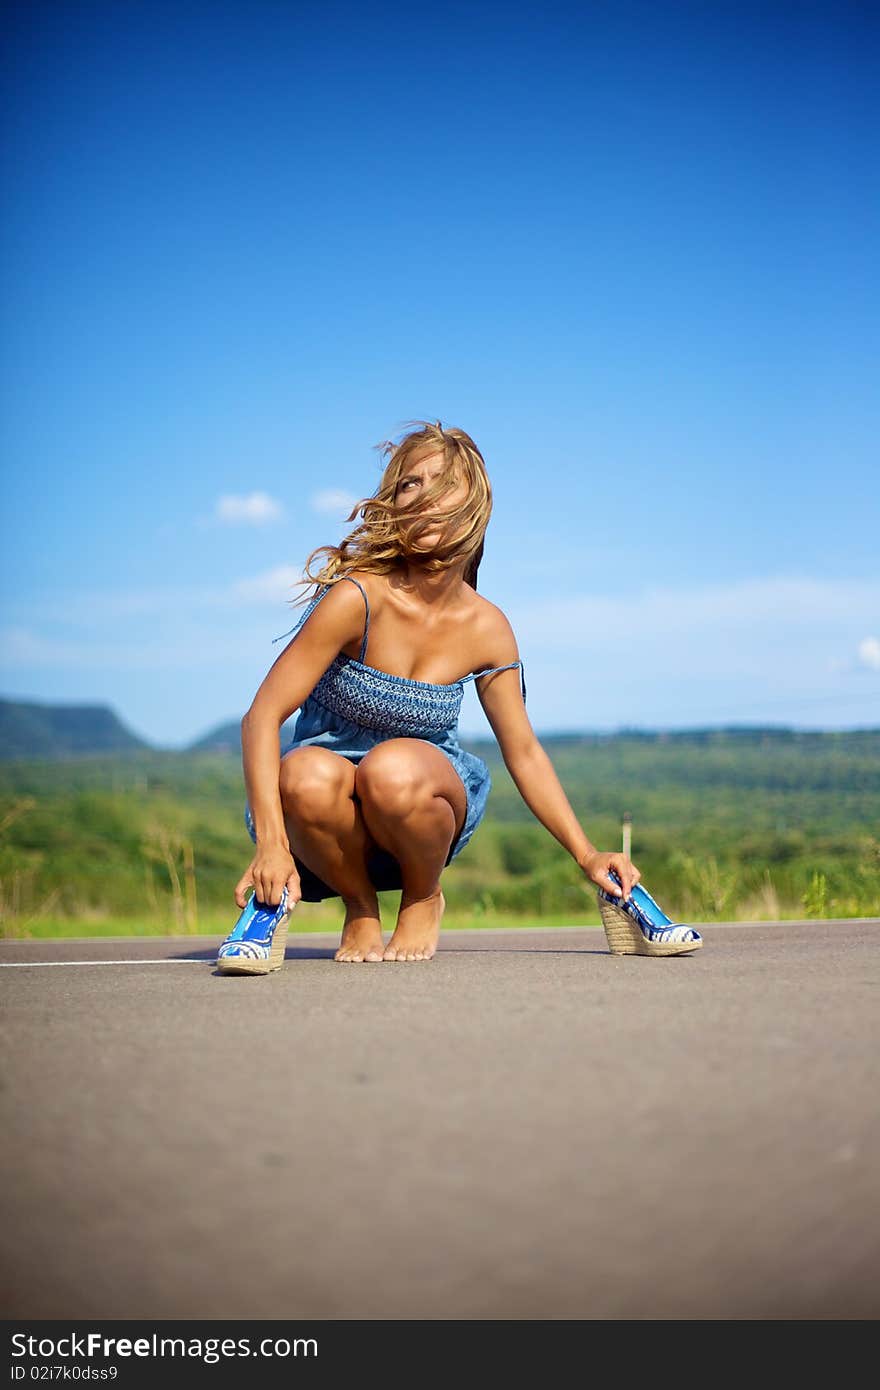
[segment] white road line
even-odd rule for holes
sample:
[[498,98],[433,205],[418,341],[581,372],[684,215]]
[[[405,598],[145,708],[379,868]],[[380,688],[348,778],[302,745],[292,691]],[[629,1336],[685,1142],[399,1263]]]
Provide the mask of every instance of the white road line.
[[196,963],[206,965],[214,963],[211,959],[185,958],[179,958],[169,959],[135,959],[80,961],[42,961],[0,962],[0,968],[21,968],[35,966],[79,966],[104,965],[159,964]]

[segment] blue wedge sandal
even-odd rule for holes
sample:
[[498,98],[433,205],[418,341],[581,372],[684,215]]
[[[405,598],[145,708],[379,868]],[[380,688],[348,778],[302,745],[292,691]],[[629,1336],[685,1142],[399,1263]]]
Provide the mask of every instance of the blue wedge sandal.
[[274,906],[262,902],[252,893],[234,928],[219,949],[216,965],[219,973],[236,974],[266,974],[281,968],[284,959],[290,912],[293,906],[288,906],[288,891],[285,885],[279,905]]
[[[665,914],[647,891],[639,884],[635,884],[628,899],[624,900],[598,887],[598,905],[611,954],[625,955],[668,956],[691,952],[703,946],[702,937],[694,928],[675,923]],[[612,868],[608,874],[622,888],[621,881],[616,871]]]

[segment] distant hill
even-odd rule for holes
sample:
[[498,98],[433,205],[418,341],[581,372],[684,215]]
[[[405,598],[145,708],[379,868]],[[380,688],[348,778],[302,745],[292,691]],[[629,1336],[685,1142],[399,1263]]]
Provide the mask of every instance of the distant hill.
[[191,752],[240,752],[240,721],[229,721],[218,726],[187,745],[182,751]]
[[[0,699],[0,760],[27,759],[49,760],[91,755],[146,752],[160,754],[220,753],[241,757],[240,720],[224,721],[184,747],[173,750],[137,737],[108,706],[51,704]],[[551,752],[637,741],[647,744],[716,745],[733,743],[738,747],[787,744],[813,747],[818,740],[839,748],[854,738],[879,731],[803,731],[784,726],[745,725],[667,730],[623,727],[614,731],[575,730],[537,733],[540,741]],[[493,736],[488,730],[484,737],[461,735],[462,745],[489,755],[498,749]],[[291,737],[296,720],[295,714],[281,726],[281,746]]]
[[[233,753],[239,758],[241,754],[240,721],[230,721],[220,725],[186,746],[182,751],[191,752]],[[280,735],[282,744],[295,725],[295,718],[291,718],[282,725]]]
[[79,755],[149,749],[153,746],[130,731],[110,707],[99,705],[52,705],[33,702],[20,702],[0,699],[0,759],[57,759]]

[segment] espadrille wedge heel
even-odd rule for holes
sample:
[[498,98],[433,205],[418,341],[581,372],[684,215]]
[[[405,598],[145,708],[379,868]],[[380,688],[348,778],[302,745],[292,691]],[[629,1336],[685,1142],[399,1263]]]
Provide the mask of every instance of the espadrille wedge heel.
[[[640,884],[635,884],[625,902],[600,887],[597,891],[599,909],[611,953],[621,955],[670,956],[692,952],[703,945],[702,937],[694,928],[674,923],[659,907],[653,898]],[[621,880],[613,869],[609,873],[619,885]]]
[[216,963],[219,973],[236,974],[267,974],[281,968],[284,959],[290,913],[293,905],[288,906],[288,894],[285,886],[279,904],[274,907],[259,901],[253,893],[233,930],[220,947]]

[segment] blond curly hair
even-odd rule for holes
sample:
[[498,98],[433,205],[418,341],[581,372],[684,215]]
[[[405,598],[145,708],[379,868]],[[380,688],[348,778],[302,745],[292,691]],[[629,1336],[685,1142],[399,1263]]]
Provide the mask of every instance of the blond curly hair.
[[[471,437],[458,427],[443,428],[441,421],[408,421],[410,428],[397,443],[387,440],[374,446],[386,460],[379,485],[372,497],[359,499],[346,520],[353,521],[360,512],[363,521],[337,545],[319,546],[309,554],[299,584],[313,588],[313,597],[323,585],[335,582],[353,569],[386,575],[414,558],[428,572],[436,573],[465,561],[463,579],[476,591],[478,570],[483,552],[484,537],[492,511],[492,492],[483,458]],[[436,478],[415,503],[402,510],[396,500],[399,480],[417,457],[440,453],[446,463]],[[443,509],[440,499],[462,481],[467,484],[467,497],[456,509]],[[432,547],[416,552],[412,547],[426,534],[440,527],[440,538]],[[315,573],[312,563],[322,554],[327,558]],[[307,597],[302,595],[292,603],[301,604]]]

